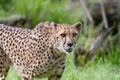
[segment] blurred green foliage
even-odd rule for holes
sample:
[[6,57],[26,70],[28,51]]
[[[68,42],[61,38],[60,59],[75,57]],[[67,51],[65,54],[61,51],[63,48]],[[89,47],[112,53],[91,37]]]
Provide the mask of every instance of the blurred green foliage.
[[[66,23],[64,22],[70,23],[74,23],[78,21],[80,21],[82,12],[80,7],[76,8],[75,9],[71,11],[69,8],[69,0],[65,0],[67,1],[63,0],[58,1],[48,0],[23,0],[25,1],[17,0],[0,0],[0,6],[1,4],[0,11],[0,17],[7,16],[15,14],[19,14],[26,17],[27,19],[31,20],[32,24],[35,25],[39,22],[44,21],[52,21],[62,23],[62,22]],[[4,5],[8,5],[8,7],[6,6]]]
[[10,6],[12,5],[12,1],[10,0],[0,0],[0,10],[3,10],[8,11]]

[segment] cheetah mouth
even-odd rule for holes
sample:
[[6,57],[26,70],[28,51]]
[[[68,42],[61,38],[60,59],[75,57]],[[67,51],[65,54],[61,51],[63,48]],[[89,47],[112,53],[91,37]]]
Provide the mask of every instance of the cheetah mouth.
[[66,51],[70,53],[71,51],[72,53],[72,49],[65,49]]

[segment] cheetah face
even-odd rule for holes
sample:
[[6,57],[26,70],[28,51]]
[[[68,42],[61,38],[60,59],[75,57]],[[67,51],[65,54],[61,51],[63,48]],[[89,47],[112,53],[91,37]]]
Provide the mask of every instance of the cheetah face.
[[54,30],[56,31],[55,35],[57,44],[57,48],[61,51],[67,53],[73,52],[72,51],[75,46],[76,42],[78,38],[79,33],[81,25],[81,23],[79,22],[73,25],[65,24],[55,24],[56,28],[55,26],[56,29]]

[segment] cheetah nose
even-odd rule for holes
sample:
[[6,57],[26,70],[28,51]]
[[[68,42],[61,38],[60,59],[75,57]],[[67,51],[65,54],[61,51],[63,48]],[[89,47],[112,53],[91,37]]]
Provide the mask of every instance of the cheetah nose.
[[70,47],[74,46],[73,45],[73,43],[68,43],[67,45]]

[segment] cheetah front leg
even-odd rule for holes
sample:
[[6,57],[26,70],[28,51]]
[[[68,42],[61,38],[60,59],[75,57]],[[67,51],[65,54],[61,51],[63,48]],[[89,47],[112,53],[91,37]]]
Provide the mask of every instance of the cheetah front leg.
[[61,76],[63,75],[57,75],[49,77],[49,79],[47,80],[61,80]]
[[60,66],[59,68],[57,67],[59,69],[56,69],[55,74],[49,77],[48,80],[61,80],[62,75],[64,71],[65,66]]
[[23,76],[22,80],[32,80],[32,79],[24,77]]
[[0,80],[5,80],[7,74],[10,66],[10,61],[8,57],[2,48],[0,48]]
[[8,72],[9,68],[3,68],[5,67],[1,68],[0,73],[0,80],[5,80],[6,77]]
[[28,74],[23,76],[22,75],[22,80],[33,80],[33,78]]
[[22,76],[22,80],[33,80],[33,78],[30,71],[29,71],[25,68],[22,73],[21,76]]
[[54,75],[52,75],[47,79],[50,80],[61,80],[61,78],[65,68],[65,58],[63,57],[61,58],[57,61],[56,62],[53,69],[54,69]]

